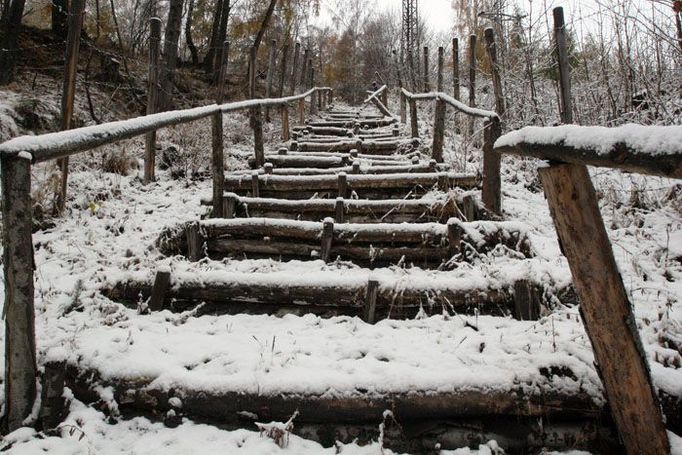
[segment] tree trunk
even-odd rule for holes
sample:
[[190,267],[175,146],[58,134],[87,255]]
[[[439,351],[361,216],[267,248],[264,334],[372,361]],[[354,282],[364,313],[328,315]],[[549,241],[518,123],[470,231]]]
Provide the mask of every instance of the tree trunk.
[[[221,15],[218,32],[218,40],[216,43],[218,50],[226,40],[227,34],[227,27],[229,16],[231,9],[231,4],[230,0],[223,0],[222,5],[221,11]],[[213,67],[214,73],[214,80],[217,80],[219,75],[220,69],[220,53],[216,53],[214,59]]]
[[69,8],[67,0],[52,0],[51,17],[51,30],[56,39],[60,41],[65,41],[67,34],[67,23]]
[[13,0],[7,10],[2,26],[2,39],[0,42],[0,69],[0,85],[6,85],[13,81],[18,48],[17,39],[21,26],[21,22],[25,4],[25,0]]
[[163,61],[160,74],[161,87],[161,91],[159,99],[159,111],[165,111],[171,107],[174,74],[177,63],[178,43],[180,34],[182,15],[183,0],[170,0],[170,4],[164,39],[163,56]]
[[190,52],[193,66],[198,66],[199,62],[199,58],[198,51],[193,41],[191,31],[192,33],[194,2],[194,0],[189,0],[187,16],[185,27],[185,31],[186,43]]
[[207,52],[204,61],[204,68],[207,73],[211,72],[213,67],[213,63],[216,51],[216,47],[220,45],[218,39],[219,27],[221,16],[222,6],[223,0],[216,0],[215,4],[213,21],[211,31],[211,36]]

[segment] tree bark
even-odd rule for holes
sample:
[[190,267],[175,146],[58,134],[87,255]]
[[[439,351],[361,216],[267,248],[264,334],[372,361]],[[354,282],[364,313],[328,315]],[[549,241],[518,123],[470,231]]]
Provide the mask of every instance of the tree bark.
[[25,4],[25,0],[13,0],[7,10],[2,26],[2,39],[0,42],[0,69],[0,85],[4,85],[8,84],[14,80],[14,72],[19,49],[18,48],[17,38],[21,27],[21,22]]
[[69,10],[68,0],[52,0],[51,17],[51,30],[56,39],[60,41],[65,41],[67,33],[67,22]]
[[187,15],[185,26],[185,31],[186,43],[190,52],[193,66],[197,66],[199,63],[199,57],[197,48],[193,41],[192,36],[193,15],[194,9],[194,0],[189,0],[188,10]]
[[170,0],[170,4],[164,39],[163,56],[163,61],[160,73],[161,91],[159,99],[159,111],[165,111],[170,108],[172,100],[172,92],[174,84],[174,75],[177,63],[178,44],[181,26],[183,0]]
[[205,71],[209,73],[212,71],[217,47],[219,44],[218,38],[222,9],[223,0],[216,0],[214,10],[215,11],[211,30],[211,36],[207,52],[203,63]]

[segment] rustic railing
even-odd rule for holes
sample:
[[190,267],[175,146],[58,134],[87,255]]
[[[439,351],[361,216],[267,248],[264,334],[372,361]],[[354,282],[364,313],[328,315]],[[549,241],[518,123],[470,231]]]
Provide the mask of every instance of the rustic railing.
[[483,169],[482,200],[485,207],[490,211],[497,214],[501,213],[501,196],[500,163],[499,154],[493,152],[493,145],[501,133],[500,119],[497,113],[490,111],[468,106],[443,92],[434,92],[414,94],[403,88],[400,93],[400,116],[402,124],[407,122],[407,105],[409,104],[412,137],[419,137],[417,118],[417,101],[435,101],[435,109],[433,131],[432,158],[438,162],[443,162],[443,152],[445,128],[445,117],[447,105],[458,111],[474,118],[484,118]]
[[[37,374],[34,319],[34,270],[32,236],[31,170],[33,164],[67,157],[105,145],[153,132],[161,128],[187,123],[232,112],[257,109],[272,106],[285,106],[298,101],[299,118],[303,118],[306,98],[311,97],[311,103],[331,102],[333,91],[327,87],[316,87],[298,95],[280,98],[250,100],[154,114],[132,119],[35,136],[21,136],[0,144],[0,164],[1,168],[5,295],[4,307],[6,316],[5,416],[8,429],[12,431],[21,426],[25,418],[30,415],[36,396],[36,380]],[[213,163],[213,214],[220,217],[223,209],[222,198],[225,186],[222,133],[212,141]],[[289,135],[288,115],[282,114],[284,135]],[[256,163],[263,164],[265,155],[255,147]],[[257,122],[253,134],[263,136],[256,129],[263,126]],[[316,94],[326,94],[326,97],[315,99]]]

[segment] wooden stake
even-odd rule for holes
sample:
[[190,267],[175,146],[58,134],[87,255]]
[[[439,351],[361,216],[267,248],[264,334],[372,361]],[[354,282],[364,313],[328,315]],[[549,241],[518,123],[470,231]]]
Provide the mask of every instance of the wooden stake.
[[570,69],[568,55],[563,8],[557,7],[553,9],[554,23],[554,33],[555,41],[558,53],[558,58],[560,85],[560,97],[561,103],[560,110],[562,122],[568,124],[573,122],[572,112]]
[[[472,34],[469,38],[469,106],[474,107],[476,106],[475,88],[476,88],[476,35]],[[469,117],[469,135],[473,137],[474,129],[474,117]]]
[[[223,132],[223,115],[220,111],[211,117],[212,135],[212,163],[213,197],[212,217],[217,218],[223,217],[223,205],[221,200],[224,190],[224,155]],[[217,86],[216,103],[220,105],[224,102],[224,93],[230,42],[225,40],[222,47],[219,59],[218,77]]]
[[444,50],[443,46],[439,46],[438,51],[438,63],[437,86],[437,91],[442,93],[443,89],[443,80],[444,58]]
[[400,94],[400,119],[401,123],[405,124],[407,120],[407,100],[405,94],[404,94],[401,89]]
[[344,223],[345,219],[344,198],[340,197],[337,197],[335,204],[335,221],[338,223]]
[[[149,115],[156,113],[158,108],[160,46],[161,24],[161,20],[156,17],[151,17],[150,22],[149,55],[148,88],[146,114]],[[144,183],[149,183],[155,180],[156,131],[145,134]]]
[[5,297],[3,309],[5,320],[5,425],[10,432],[23,426],[23,422],[31,413],[36,396],[36,363],[34,297],[34,266],[32,236],[31,171],[31,162],[28,158],[0,154],[0,166],[2,174],[2,183],[1,187],[3,226],[3,260],[5,291]]
[[424,92],[430,92],[429,67],[429,55],[428,46],[424,46],[423,50],[424,54]]
[[410,113],[411,130],[411,134],[412,138],[418,138],[419,136],[418,126],[417,111],[417,107],[416,100],[411,98],[409,101]]
[[199,224],[195,222],[190,224],[186,227],[187,249],[187,257],[189,261],[194,262],[199,261],[203,255],[203,251],[202,250],[204,241],[202,236],[199,230]]
[[305,122],[305,101],[306,100],[302,99],[298,101],[298,110],[299,124],[304,124]]
[[170,270],[160,270],[157,271],[149,303],[149,310],[153,312],[162,311],[166,293],[170,285],[170,277],[171,275]]
[[338,197],[344,199],[348,196],[348,192],[347,175],[345,172],[340,172],[337,177],[338,181]]
[[[69,14],[68,25],[68,32],[65,59],[66,65],[63,84],[62,105],[61,104],[62,121],[61,126],[63,130],[71,129],[74,105],[76,78],[81,32],[84,14],[85,4],[85,0],[72,0]],[[62,173],[60,185],[60,190],[57,196],[57,213],[62,214],[64,210],[67,196],[69,156],[57,160]]]
[[494,93],[495,97],[497,114],[502,118],[505,112],[505,105],[502,84],[497,58],[496,45],[493,28],[487,28],[485,31],[486,49],[490,62]]
[[452,41],[453,53],[453,95],[455,99],[460,100],[460,82],[459,43],[459,39],[454,37]]
[[263,119],[262,108],[259,106],[253,108],[253,122],[254,140],[254,144],[255,162],[257,167],[262,167],[265,161],[264,150],[263,125]]
[[334,223],[331,219],[326,219],[323,223],[323,229],[321,237],[321,250],[320,255],[322,260],[326,263],[330,260],[331,249],[333,238]]
[[290,141],[290,135],[289,112],[289,107],[286,103],[281,106],[281,113],[282,135],[282,140],[286,141]]
[[482,200],[485,207],[490,211],[497,214],[501,214],[501,180],[500,171],[501,155],[493,150],[494,143],[500,137],[501,133],[500,123],[498,118],[493,118],[486,121],[484,128],[483,161],[483,175]]
[[445,126],[446,104],[442,99],[438,98],[436,100],[436,105],[434,117],[432,153],[432,157],[436,162],[443,163],[443,154],[444,138]]
[[374,324],[376,317],[376,308],[379,286],[378,280],[369,279],[366,290],[365,299],[365,305],[363,313],[363,319],[366,323],[370,324]]
[[251,175],[251,189],[252,197],[256,198],[260,196],[259,175],[257,171],[253,171]]
[[520,280],[514,283],[514,307],[515,305],[514,317],[518,320],[537,320],[540,316],[540,300],[536,290],[535,290],[528,280]]
[[603,381],[606,394],[615,422],[628,454],[668,454],[670,449],[657,398],[653,387],[633,312],[615,260],[608,236],[598,206],[597,197],[586,167],[579,165],[562,164],[539,169],[541,180],[563,251],[568,261],[580,300],[581,315],[594,350],[597,366]]

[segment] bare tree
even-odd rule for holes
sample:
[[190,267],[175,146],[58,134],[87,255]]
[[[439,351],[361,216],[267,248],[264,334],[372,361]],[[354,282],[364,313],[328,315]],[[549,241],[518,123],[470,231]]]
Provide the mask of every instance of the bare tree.
[[6,85],[13,81],[14,77],[15,67],[19,49],[18,48],[17,38],[20,30],[25,4],[25,0],[12,0],[8,7],[6,2],[2,9],[6,8],[2,23],[2,30],[0,30],[2,37],[0,41],[0,85]]
[[183,4],[183,0],[170,0],[168,18],[164,37],[163,58],[163,62],[160,71],[161,91],[159,99],[159,110],[164,111],[170,108],[172,100],[172,94],[174,83],[174,75],[177,64],[178,46],[181,28]]

